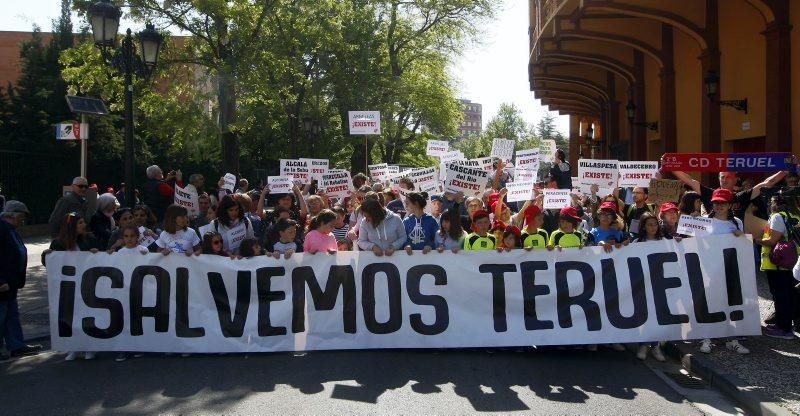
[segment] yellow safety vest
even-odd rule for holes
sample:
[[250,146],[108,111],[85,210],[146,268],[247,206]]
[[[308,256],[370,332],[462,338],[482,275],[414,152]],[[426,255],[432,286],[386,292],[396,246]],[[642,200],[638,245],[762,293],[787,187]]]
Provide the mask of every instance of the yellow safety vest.
[[523,248],[532,247],[535,249],[544,248],[546,247],[548,240],[548,234],[544,229],[539,229],[536,233],[530,234],[526,231],[522,231],[522,238]]
[[[761,271],[774,270],[789,270],[787,269],[781,268],[776,265],[770,260],[769,256],[773,248],[772,247],[762,246],[761,249]],[[787,229],[782,238],[783,239],[791,238],[789,236],[789,231],[788,218],[793,218],[800,221],[800,216],[799,216],[785,212],[780,212],[777,214],[781,215],[784,220],[787,220]],[[771,234],[771,230],[768,222],[764,228],[762,240],[766,240],[770,238]],[[800,246],[798,246],[798,254],[800,254]]]
[[496,246],[496,237],[489,232],[484,238],[475,233],[470,233],[472,234],[468,234],[464,241],[464,250],[494,250]]
[[574,247],[578,247],[584,243],[585,239],[584,234],[580,231],[576,230],[570,233],[566,233],[560,229],[556,229],[550,236],[549,245],[556,246],[560,246],[564,248]]

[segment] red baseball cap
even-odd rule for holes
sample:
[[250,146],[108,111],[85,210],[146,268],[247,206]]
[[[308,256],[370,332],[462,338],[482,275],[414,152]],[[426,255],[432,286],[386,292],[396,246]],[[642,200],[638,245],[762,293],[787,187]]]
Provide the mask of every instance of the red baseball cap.
[[524,213],[524,216],[526,223],[531,223],[535,217],[541,214],[542,213],[541,208],[537,205],[531,204],[529,206]]
[[492,211],[493,209],[492,204],[499,200],[500,196],[501,195],[497,192],[492,192],[494,193],[490,193],[487,197],[487,206],[492,207]]
[[504,230],[504,234],[510,232],[514,234],[515,236],[520,237],[521,235],[521,231],[517,226],[513,225],[508,225]]
[[617,212],[617,204],[610,202],[606,201],[608,202],[602,202],[599,207],[599,210],[611,210],[609,211]]
[[487,211],[483,210],[479,210],[474,213],[472,220],[475,222],[479,219],[484,218],[489,218],[489,214]]
[[506,223],[501,220],[497,219],[495,219],[492,224],[491,229],[493,231],[502,230],[506,229],[507,225]]
[[575,220],[579,222],[583,220],[577,215],[577,211],[574,207],[570,206],[569,207],[565,207],[560,210],[560,217],[570,217]]
[[724,188],[718,188],[713,191],[711,201],[714,202],[731,202],[734,196],[732,191]]
[[668,211],[673,210],[678,211],[677,207],[674,203],[670,202],[666,202],[662,204],[661,205],[659,211],[662,214]]

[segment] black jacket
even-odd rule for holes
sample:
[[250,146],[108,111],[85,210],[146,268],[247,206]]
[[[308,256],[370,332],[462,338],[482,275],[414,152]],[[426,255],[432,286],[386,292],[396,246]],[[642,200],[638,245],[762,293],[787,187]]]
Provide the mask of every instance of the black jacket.
[[89,229],[96,239],[96,243],[99,247],[104,248],[108,246],[112,230],[111,219],[98,210],[91,218],[89,222]]
[[0,285],[7,284],[10,286],[10,291],[0,292],[0,301],[6,301],[14,298],[18,289],[24,287],[26,281],[27,251],[21,238],[14,227],[4,220],[0,219]]
[[73,212],[78,212],[87,222],[88,220],[86,209],[87,207],[87,200],[72,192],[68,192],[58,200],[52,212],[48,222],[50,226],[51,233],[51,237],[54,238],[58,236],[62,219],[67,214]]

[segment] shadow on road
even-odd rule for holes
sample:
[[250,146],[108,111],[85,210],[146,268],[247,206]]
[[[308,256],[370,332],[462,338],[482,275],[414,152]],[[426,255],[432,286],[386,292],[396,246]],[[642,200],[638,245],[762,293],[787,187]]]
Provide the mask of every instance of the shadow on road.
[[[539,399],[567,403],[585,403],[592,394],[633,401],[641,389],[652,391],[670,402],[679,403],[684,399],[659,380],[643,365],[630,354],[607,351],[592,353],[585,351],[547,351],[525,352],[499,351],[493,355],[482,351],[460,350],[435,351],[429,350],[365,350],[315,352],[298,358],[286,353],[239,355],[195,355],[186,358],[158,355],[116,363],[109,354],[101,355],[94,361],[63,362],[63,355],[53,354],[0,364],[0,389],[6,396],[20,399],[3,405],[8,414],[61,412],[70,414],[128,408],[147,409],[147,413],[223,412],[255,392],[274,392],[287,386],[305,395],[316,395],[328,389],[332,399],[362,403],[376,403],[383,393],[409,385],[414,394],[439,394],[447,384],[459,396],[467,399],[474,410],[501,412],[531,410],[520,398],[520,389],[530,389]],[[402,414],[425,409],[395,409]],[[303,412],[303,403],[297,403],[296,411]]]

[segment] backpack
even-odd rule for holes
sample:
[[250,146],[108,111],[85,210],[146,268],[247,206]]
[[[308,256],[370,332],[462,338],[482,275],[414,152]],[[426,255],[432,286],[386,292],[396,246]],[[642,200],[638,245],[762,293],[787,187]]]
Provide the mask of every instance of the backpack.
[[784,222],[786,230],[782,239],[778,241],[769,253],[769,258],[772,263],[781,268],[790,269],[794,267],[798,259],[797,247],[800,230],[798,230],[798,219],[789,217],[783,213],[779,213]]

